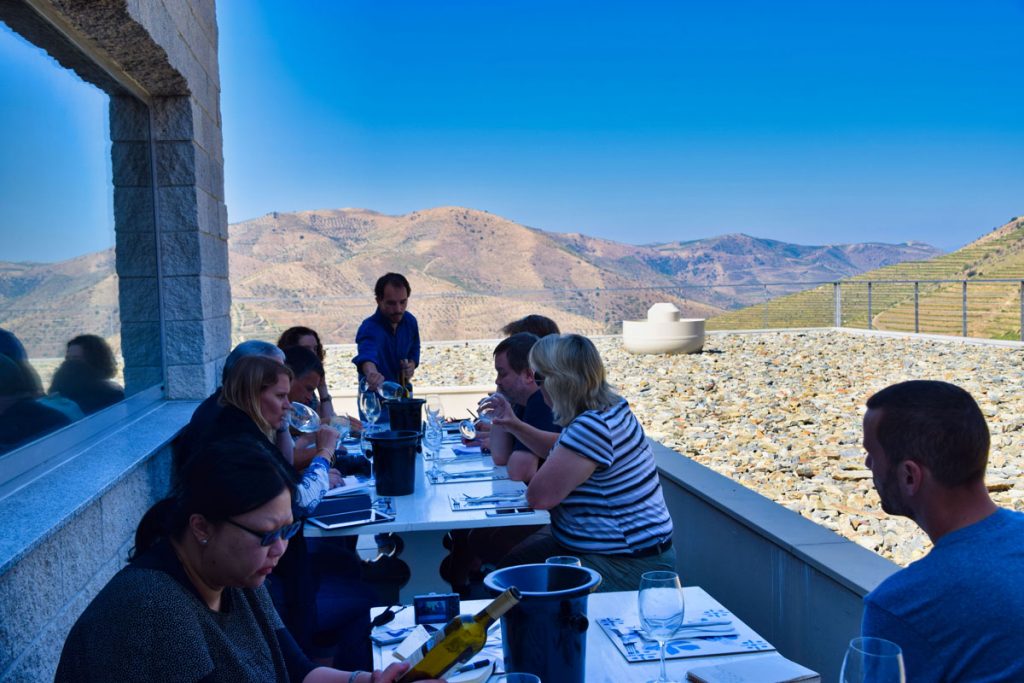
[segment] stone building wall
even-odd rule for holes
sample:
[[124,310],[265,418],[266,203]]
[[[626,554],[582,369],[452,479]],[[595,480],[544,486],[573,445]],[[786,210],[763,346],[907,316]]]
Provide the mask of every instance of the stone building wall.
[[[110,93],[110,131],[114,195],[115,241],[127,389],[164,385],[165,399],[200,399],[212,392],[230,344],[228,264],[216,16],[214,0],[9,0],[0,4],[0,19],[66,67]],[[164,401],[139,414],[126,411],[121,422],[82,445],[64,464],[0,501],[3,529],[0,541],[0,680],[25,681],[52,680],[64,638],[79,614],[114,572],[123,566],[140,515],[168,490],[168,443],[187,420],[194,404]]]

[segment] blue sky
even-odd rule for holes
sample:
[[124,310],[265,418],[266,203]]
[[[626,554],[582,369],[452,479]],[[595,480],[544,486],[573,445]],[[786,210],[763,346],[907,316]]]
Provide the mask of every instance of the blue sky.
[[[533,2],[347,1],[343,2],[219,0],[218,4],[227,203],[231,222],[277,211],[358,206],[395,214],[440,205],[469,205],[545,230],[581,232],[637,244],[739,232],[804,244],[920,240],[953,250],[1024,210],[1024,70],[1017,45],[1024,20],[1022,0],[902,2]],[[10,132],[5,100],[0,122]]]
[[1024,18],[1022,2],[560,2],[429,2],[253,3],[225,0],[219,4],[227,189],[230,221],[279,210],[358,206],[395,214],[447,203],[484,209],[545,230],[582,232],[630,242],[690,239],[737,231],[799,243],[921,240],[952,249],[1024,211],[1024,69],[1017,45]]

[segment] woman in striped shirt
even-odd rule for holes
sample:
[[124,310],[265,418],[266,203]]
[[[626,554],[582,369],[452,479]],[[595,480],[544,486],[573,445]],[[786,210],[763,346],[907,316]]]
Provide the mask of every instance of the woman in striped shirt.
[[610,389],[598,350],[587,337],[572,334],[548,336],[538,341],[530,352],[530,365],[562,431],[550,453],[529,483],[526,500],[536,509],[551,510],[551,526],[535,534],[511,551],[502,562],[503,566],[542,561],[553,555],[574,555],[605,578],[600,589],[608,591],[637,589],[643,572],[659,569],[675,570],[676,559],[672,544],[672,521],[665,504],[653,456],[643,430],[624,399]]

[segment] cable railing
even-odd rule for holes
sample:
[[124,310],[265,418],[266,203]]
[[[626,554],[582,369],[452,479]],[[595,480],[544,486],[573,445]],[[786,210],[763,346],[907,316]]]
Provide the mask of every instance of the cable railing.
[[[549,316],[566,329],[588,334],[617,334],[623,320],[644,319],[651,304],[667,301],[677,305],[683,317],[706,319],[708,330],[732,330],[837,327],[1021,340],[1024,326],[1024,278],[993,279],[940,279],[800,281],[581,288],[498,290],[474,292],[415,292],[409,306],[419,320],[424,340],[493,339],[505,322],[534,312]],[[302,324],[316,328],[333,343],[352,342],[360,320],[372,311],[373,302],[364,295],[325,297],[280,297],[234,298],[233,305],[235,336],[269,338],[289,324]]]

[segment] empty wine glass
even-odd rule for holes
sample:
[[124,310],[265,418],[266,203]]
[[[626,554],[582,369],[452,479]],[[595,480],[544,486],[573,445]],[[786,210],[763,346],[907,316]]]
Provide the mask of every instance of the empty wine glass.
[[369,424],[367,425],[372,431],[381,415],[381,401],[377,394],[371,391],[364,391],[359,397],[360,408]]
[[672,683],[667,677],[665,661],[665,651],[667,643],[682,624],[684,617],[684,596],[678,574],[670,571],[652,571],[642,574],[638,597],[639,614],[642,627],[660,645],[660,661],[661,665],[659,678],[647,683]]
[[582,566],[581,561],[579,558],[572,556],[552,556],[545,560],[545,564],[573,566],[580,567]]
[[424,446],[428,452],[432,455],[433,464],[429,474],[435,479],[439,471],[440,450],[443,442],[443,432],[441,426],[435,422],[428,422],[424,436]]
[[858,637],[851,640],[843,662],[840,679],[841,683],[905,683],[905,672],[902,651],[898,645],[890,641],[874,637]]
[[406,396],[406,389],[396,382],[386,381],[381,383],[377,391],[381,397],[387,400],[394,400],[402,398]]
[[459,429],[461,436],[468,441],[473,441],[477,435],[476,427],[474,421],[469,419],[465,419],[460,422]]
[[432,394],[426,397],[426,405],[425,403],[428,424],[432,419],[440,425],[443,418],[443,406],[440,395]]
[[296,402],[292,402],[288,420],[291,427],[302,433],[310,433],[315,432],[319,429],[321,422],[319,415],[310,407],[302,403]]

